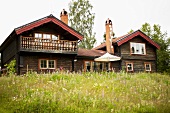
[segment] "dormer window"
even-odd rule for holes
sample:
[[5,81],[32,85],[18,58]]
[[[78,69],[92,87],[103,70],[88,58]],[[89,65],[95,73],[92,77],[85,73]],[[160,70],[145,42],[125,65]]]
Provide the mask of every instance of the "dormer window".
[[132,42],[130,43],[130,47],[131,51],[130,49],[131,54],[136,54],[145,55],[146,54],[146,50],[145,45],[144,43],[136,43]]

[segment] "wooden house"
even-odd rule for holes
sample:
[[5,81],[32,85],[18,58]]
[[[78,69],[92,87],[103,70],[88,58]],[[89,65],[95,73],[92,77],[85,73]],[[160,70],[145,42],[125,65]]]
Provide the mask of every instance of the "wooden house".
[[156,50],[161,48],[160,47],[157,43],[156,43],[149,37],[141,31],[139,30],[136,31],[132,33],[130,33],[120,37],[113,37],[113,33],[111,20],[107,20],[106,23],[106,42],[92,49],[95,50],[101,50],[106,51],[114,55],[121,57],[121,58],[119,61],[111,62],[110,67],[111,68],[116,71],[122,70],[122,69],[128,72],[156,72],[157,70],[156,61],[157,59]]
[[58,19],[52,15],[42,18],[22,26],[15,29],[12,32],[6,39],[2,44],[0,48],[1,56],[1,61],[2,61],[1,65],[2,69],[6,68],[4,65],[9,63],[12,59],[16,59],[16,70],[17,74],[23,74],[27,72],[28,71],[37,71],[38,73],[43,72],[49,72],[56,71],[56,69],[60,69],[64,68],[67,70],[74,70],[73,67],[74,59],[77,54],[78,48],[78,41],[83,39],[83,35],[79,33],[67,25],[68,23],[68,16],[66,11],[62,12],[61,13],[61,20]]
[[[14,29],[10,35],[6,39],[2,44],[0,48],[1,56],[1,69],[6,69],[5,64],[8,64],[11,60],[16,59],[16,70],[17,74],[24,74],[29,71],[36,71],[37,73],[46,72],[52,72],[58,70],[81,71],[104,71],[111,70],[118,71],[124,68],[127,70],[125,71],[134,72],[144,71],[155,72],[156,70],[156,49],[161,48],[152,39],[139,30],[121,37],[112,37],[112,24],[110,20],[106,24],[106,42],[90,50],[78,48],[78,43],[83,39],[83,35],[68,26],[68,16],[66,11],[62,11],[60,15],[61,21],[52,15],[42,18],[22,26]],[[108,52],[113,55],[117,56],[121,58],[119,61],[107,62],[95,62],[94,59],[99,57],[103,55]]]

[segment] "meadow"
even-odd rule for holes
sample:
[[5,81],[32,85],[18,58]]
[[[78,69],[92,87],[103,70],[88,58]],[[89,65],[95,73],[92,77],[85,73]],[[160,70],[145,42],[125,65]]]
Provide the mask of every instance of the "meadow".
[[144,73],[130,74],[123,72],[118,73],[110,72],[106,72],[96,73],[98,72],[77,73],[58,72],[51,74],[41,74],[31,73],[21,76],[8,76],[0,77],[0,113],[170,113],[170,77],[169,75],[153,73]]

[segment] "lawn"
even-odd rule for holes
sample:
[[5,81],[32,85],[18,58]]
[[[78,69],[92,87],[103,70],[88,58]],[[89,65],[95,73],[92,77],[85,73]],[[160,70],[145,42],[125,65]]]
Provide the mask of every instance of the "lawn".
[[130,74],[122,72],[116,73],[111,72],[109,73],[105,72],[99,73],[93,73],[89,72],[85,73],[62,73],[57,72],[52,74],[36,74],[34,73],[21,76],[0,77],[0,113],[66,113],[112,113],[144,113],[170,113],[170,76],[153,73],[144,73]]

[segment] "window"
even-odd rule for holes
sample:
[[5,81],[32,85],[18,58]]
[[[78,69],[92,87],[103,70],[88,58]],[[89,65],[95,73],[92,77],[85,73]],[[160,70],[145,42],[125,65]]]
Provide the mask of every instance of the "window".
[[35,38],[40,38],[47,39],[58,40],[59,39],[59,35],[49,34],[40,33],[36,33],[34,34]]
[[110,63],[106,62],[99,62],[89,61],[85,61],[84,64],[84,70],[87,71],[108,71],[110,66]]
[[40,65],[41,70],[42,69],[47,68],[47,60],[41,60]]
[[40,67],[40,69],[55,69],[56,65],[55,67],[55,62],[57,61],[53,60],[41,59],[39,61],[40,65],[39,63]]
[[151,72],[151,63],[146,63],[144,64],[145,66],[145,71],[149,72],[150,70]]
[[85,61],[85,70],[87,71],[91,71],[91,62],[89,61]]
[[55,68],[55,61],[53,60],[48,60],[48,67],[51,68]]
[[130,45],[131,50],[131,54],[138,54],[145,55],[146,53],[146,51],[145,44],[141,43],[137,43],[131,42]]
[[49,34],[43,34],[43,38],[46,39],[51,39],[51,35]]
[[126,70],[129,71],[133,71],[133,63],[126,63]]
[[52,40],[58,40],[59,38],[58,34],[56,37],[56,35],[52,35]]
[[42,38],[42,34],[38,33],[35,33],[35,38]]

